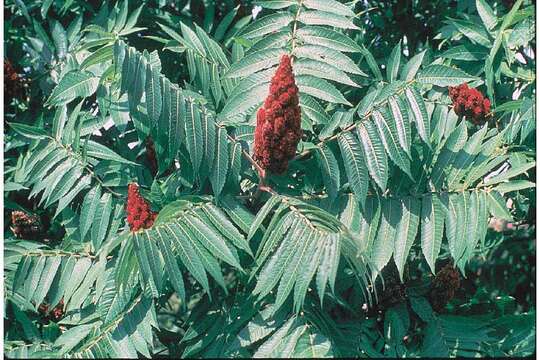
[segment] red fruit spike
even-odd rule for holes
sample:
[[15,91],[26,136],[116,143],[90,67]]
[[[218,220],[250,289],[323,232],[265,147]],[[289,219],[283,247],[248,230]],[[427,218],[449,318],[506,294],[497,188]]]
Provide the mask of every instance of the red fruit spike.
[[134,183],[128,185],[128,197],[126,210],[127,214],[127,221],[130,227],[130,231],[137,231],[142,228],[145,229],[150,228],[153,224],[154,220],[156,216],[156,213],[151,211],[148,202],[139,194],[138,185]]
[[480,91],[474,88],[469,88],[467,84],[462,84],[457,87],[449,87],[449,96],[452,100],[454,111],[459,116],[465,116],[467,120],[479,125],[483,123],[488,115],[490,110],[490,101],[484,97]]
[[[271,81],[270,92],[263,105],[257,113],[257,125],[255,130],[254,159],[263,169],[278,174],[285,172],[288,166],[288,161],[292,159],[296,151],[296,147],[302,135],[298,94],[298,89],[295,82],[289,55],[283,55],[279,65]],[[284,153],[282,149],[288,149]]]

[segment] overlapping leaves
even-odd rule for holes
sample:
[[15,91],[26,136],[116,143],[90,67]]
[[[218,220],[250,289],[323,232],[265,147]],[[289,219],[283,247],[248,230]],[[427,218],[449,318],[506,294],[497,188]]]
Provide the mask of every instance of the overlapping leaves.
[[225,213],[206,199],[195,199],[176,200],[161,210],[152,228],[144,230],[131,234],[125,242],[121,251],[121,260],[117,269],[117,279],[129,278],[132,264],[135,259],[143,279],[143,284],[148,285],[154,297],[158,297],[164,287],[167,278],[182,299],[185,300],[186,292],[181,268],[187,270],[202,287],[205,291],[209,292],[210,288],[207,272],[226,292],[226,287],[221,268],[220,262],[226,263],[239,271],[243,271],[237,250],[241,250],[246,253],[251,254],[250,248],[245,238]]
[[[219,116],[221,120],[233,123],[242,122],[251,114],[267,95],[270,79],[282,55],[286,53],[292,54],[295,59],[293,66],[301,96],[309,100],[300,103],[305,116],[311,117],[310,112],[305,109],[304,102],[316,102],[321,100],[332,103],[350,105],[338,88],[327,80],[350,86],[357,86],[353,76],[367,76],[344,52],[360,52],[359,46],[340,31],[348,29],[357,29],[352,20],[354,14],[348,6],[333,0],[328,2],[319,1],[285,2],[278,7],[281,10],[258,19],[243,30],[240,36],[254,43],[245,56],[238,61],[232,64],[225,76],[241,79]],[[258,96],[241,96],[242,93],[247,94],[248,89],[257,92]],[[262,2],[261,5],[273,9],[277,7],[271,2]],[[312,119],[316,124],[317,118]]]
[[257,274],[257,282],[254,292],[261,299],[267,296],[277,286],[277,292],[274,305],[277,310],[284,304],[290,294],[294,293],[294,307],[297,312],[301,309],[311,281],[315,279],[319,297],[322,304],[327,285],[333,291],[340,259],[342,255],[356,271],[360,282],[363,287],[367,286],[369,268],[363,256],[352,241],[351,237],[341,222],[322,209],[295,199],[275,195],[270,198],[259,212],[253,222],[248,238],[253,236],[262,223],[270,214],[274,210],[258,249],[256,256],[256,267],[253,274]]
[[[168,169],[181,151],[187,151],[191,176],[201,184],[208,178],[216,195],[220,195],[229,171],[238,174],[241,162],[231,160],[235,154],[229,152],[230,139],[225,128],[218,124],[213,113],[206,108],[204,98],[193,92],[179,88],[160,73],[159,63],[149,54],[139,52],[120,41],[115,44],[115,65],[120,75],[120,95],[127,91],[130,114],[142,133],[146,135],[151,135],[154,140],[158,158],[164,160],[159,162],[160,172]],[[193,35],[191,41],[198,39],[184,27],[184,32]]]

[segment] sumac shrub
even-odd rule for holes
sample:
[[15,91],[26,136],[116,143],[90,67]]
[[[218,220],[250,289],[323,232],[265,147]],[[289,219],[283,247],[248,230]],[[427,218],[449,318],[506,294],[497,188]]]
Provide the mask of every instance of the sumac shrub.
[[535,2],[455,1],[234,0],[128,1],[10,1],[5,2],[4,101],[4,351],[6,358],[276,357],[517,357],[535,354],[535,94]]

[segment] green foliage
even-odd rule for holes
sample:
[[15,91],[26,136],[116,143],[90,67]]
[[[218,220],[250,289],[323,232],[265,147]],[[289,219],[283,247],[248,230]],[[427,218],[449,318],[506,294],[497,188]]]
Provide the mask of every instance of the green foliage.
[[[522,294],[534,288],[535,178],[535,70],[534,7],[530,1],[517,0],[511,9],[483,0],[458,2],[458,8],[448,10],[448,1],[429,2],[428,11],[408,0],[399,10],[394,2],[344,2],[335,0],[187,1],[104,2],[98,7],[91,1],[14,1],[6,3],[6,57],[21,76],[22,92],[5,99],[5,208],[35,215],[40,219],[37,240],[22,239],[14,222],[4,227],[5,353],[8,357],[73,357],[126,358],[168,356],[197,357],[372,357],[527,356],[535,352],[535,298]],[[285,175],[262,175],[251,157],[257,110],[268,94],[270,80],[283,54],[292,56],[302,118],[303,137]],[[480,127],[455,114],[447,88],[464,83],[481,90],[492,102],[492,114]],[[135,181],[158,216],[151,228],[131,232],[126,220],[127,185]],[[461,274],[462,286],[442,311],[433,311],[430,285],[442,264],[452,262]],[[410,29],[395,30],[402,17],[424,18],[431,26],[427,39]],[[61,318],[54,319],[42,309],[62,308]],[[501,233],[493,223],[512,224]],[[432,12],[441,6],[445,17]]]

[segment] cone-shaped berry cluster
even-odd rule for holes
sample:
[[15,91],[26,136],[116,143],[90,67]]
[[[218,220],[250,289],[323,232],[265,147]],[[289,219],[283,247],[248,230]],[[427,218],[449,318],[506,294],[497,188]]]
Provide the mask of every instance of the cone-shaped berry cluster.
[[276,174],[280,174],[286,171],[288,166],[288,161],[294,157],[297,145],[302,135],[301,124],[301,114],[298,97],[298,89],[296,85],[289,56],[284,55],[271,81],[269,94],[264,103],[257,113],[257,123],[255,131],[254,158],[262,168]]
[[128,185],[127,216],[127,221],[130,227],[131,231],[137,231],[141,229],[147,229],[152,226],[157,215],[157,213],[152,211],[149,204],[139,193],[139,189],[137,184],[133,183]]
[[57,322],[63,317],[64,313],[63,306],[64,308],[64,302],[62,298],[60,301],[54,308],[50,309],[50,305],[47,303],[43,303],[39,305],[38,310],[44,321],[47,322],[51,320],[54,322]]
[[13,211],[11,214],[11,220],[12,224],[11,229],[16,237],[29,240],[33,240],[38,239],[43,229],[41,222],[38,216],[34,215],[30,215],[25,213],[21,211]]
[[430,301],[432,306],[435,311],[441,311],[444,307],[455,295],[455,291],[459,289],[460,285],[460,279],[458,271],[457,271],[450,262],[438,272],[431,285],[430,294]]
[[491,104],[489,99],[485,98],[484,97],[481,92],[473,88],[469,88],[467,84],[464,83],[456,87],[449,87],[449,95],[453,103],[455,113],[459,116],[463,116],[470,120],[474,124],[479,125],[483,124],[486,120],[490,111]]

